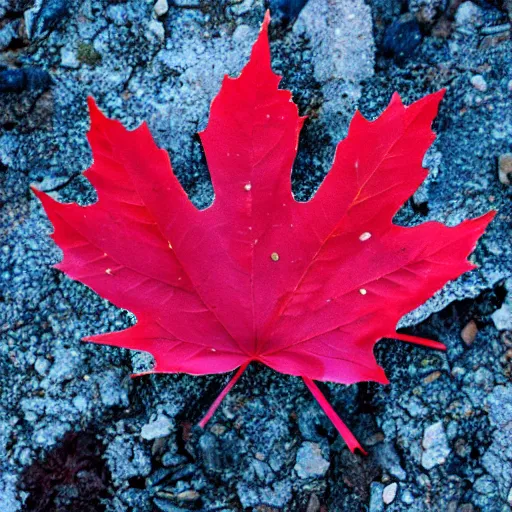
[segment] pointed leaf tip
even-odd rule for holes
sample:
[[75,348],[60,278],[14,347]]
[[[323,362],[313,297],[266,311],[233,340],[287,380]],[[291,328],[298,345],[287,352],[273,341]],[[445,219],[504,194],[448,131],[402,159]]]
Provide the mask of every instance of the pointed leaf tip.
[[433,107],[432,114],[432,121],[433,121],[438,112],[439,106],[444,97],[446,92],[446,88],[442,88],[442,89],[427,95],[417,101],[411,105],[418,104],[428,105],[432,104],[434,108]]
[[427,96],[427,98],[432,98],[433,101],[439,106],[440,103],[443,99],[445,95],[447,90],[446,88],[443,88]]
[[98,106],[95,100],[92,96],[88,96],[87,99],[87,103],[89,112],[89,116],[91,121],[91,126],[96,121],[100,121],[108,118],[106,117]]
[[33,185],[30,185],[30,188],[33,193],[45,208],[47,204],[54,200],[47,193],[39,189]]
[[260,27],[260,30],[257,39],[253,45],[251,53],[251,57],[247,65],[247,67],[262,58],[264,62],[269,67],[271,67],[270,56],[270,49],[268,35],[268,29],[270,22],[270,15],[269,10],[267,10],[263,21]]
[[265,13],[263,21],[261,27],[261,29],[267,30],[271,20],[270,11],[268,8]]
[[390,106],[397,104],[398,105],[403,105],[403,103],[401,97],[398,92],[395,91],[392,95],[389,105]]
[[88,108],[91,113],[94,111],[98,111],[99,109],[95,100],[91,95],[87,96],[87,102]]

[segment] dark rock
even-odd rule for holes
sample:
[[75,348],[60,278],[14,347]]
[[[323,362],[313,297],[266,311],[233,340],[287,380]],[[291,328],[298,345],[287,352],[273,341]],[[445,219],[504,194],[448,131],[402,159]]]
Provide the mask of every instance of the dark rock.
[[281,19],[283,23],[287,23],[290,21],[295,19],[299,14],[301,10],[306,4],[308,0],[269,0],[269,7],[273,15]]
[[162,460],[162,464],[167,467],[174,467],[183,464],[188,461],[187,460],[187,459],[184,455],[171,453],[172,452],[168,452],[163,455]]
[[27,89],[30,90],[44,91],[48,89],[51,83],[51,79],[50,74],[46,71],[41,69],[29,67],[24,69],[26,78]]
[[0,72],[0,93],[5,93],[12,92],[19,93],[25,90],[44,91],[48,89],[51,83],[51,78],[48,72],[44,70],[36,68],[29,67],[27,68],[5,70]]
[[0,93],[7,92],[16,92],[18,93],[24,90],[26,86],[26,77],[25,73],[23,69],[11,69],[0,72]]
[[176,481],[189,478],[190,477],[194,475],[197,470],[196,466],[193,464],[189,464],[179,469],[173,473],[170,479],[170,481]]
[[219,451],[219,444],[216,436],[211,433],[207,432],[200,437],[199,442],[199,447],[201,451],[202,457],[202,461],[204,468],[208,471],[217,471],[221,469],[221,459]]
[[175,505],[172,502],[162,498],[154,498],[154,504],[159,508],[157,509],[163,512],[187,512],[187,509],[182,508]]
[[146,487],[153,487],[164,482],[172,473],[171,469],[164,468],[160,468],[152,473],[149,477],[146,478]]
[[412,55],[420,44],[423,37],[417,20],[405,15],[398,20],[392,23],[387,29],[384,36],[382,47],[383,52],[385,55],[394,57],[399,62],[403,62]]
[[26,21],[27,33],[30,39],[39,38],[55,28],[69,12],[70,4],[69,0],[43,0],[40,2],[36,2],[36,5],[26,13],[25,19]]

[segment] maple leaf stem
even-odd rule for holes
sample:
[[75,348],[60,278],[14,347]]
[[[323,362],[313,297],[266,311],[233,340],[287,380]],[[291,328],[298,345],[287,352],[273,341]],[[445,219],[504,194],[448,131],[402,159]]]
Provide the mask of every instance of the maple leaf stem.
[[202,428],[204,429],[206,425],[220,405],[223,400],[239,379],[246,369],[250,363],[250,360],[240,366],[238,370],[221,392],[210,407],[205,415],[198,424]]
[[442,343],[427,339],[410,335],[399,333],[395,333],[392,337],[405,342],[419,345],[438,350],[446,351],[446,346]]
[[349,429],[337,414],[331,405],[314,382],[313,380],[307,377],[302,377],[304,382],[311,392],[321,407],[324,412],[333,424],[353,454],[358,449],[363,455],[367,455],[367,453],[362,447],[358,441]]

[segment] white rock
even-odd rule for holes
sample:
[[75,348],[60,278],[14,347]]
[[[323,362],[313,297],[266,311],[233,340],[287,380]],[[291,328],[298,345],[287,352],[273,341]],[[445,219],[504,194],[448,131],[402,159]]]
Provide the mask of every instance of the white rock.
[[486,92],[488,87],[485,78],[481,75],[475,75],[470,78],[471,83],[475,89],[481,92]]
[[505,288],[506,288],[508,292],[505,300],[502,305],[500,309],[496,310],[491,316],[496,328],[501,331],[502,330],[512,330],[512,279],[508,279],[505,284]]
[[76,54],[74,50],[66,47],[61,48],[61,64],[63,67],[75,69],[81,65],[77,59]]
[[382,498],[385,504],[388,505],[393,502],[395,498],[397,493],[398,485],[395,481],[385,487],[383,491]]
[[455,17],[455,25],[460,32],[466,32],[471,33],[476,31],[476,28],[482,25],[482,9],[472,2],[468,1],[462,3],[457,10]]
[[422,444],[424,451],[421,459],[421,463],[424,468],[428,470],[438,465],[444,464],[451,451],[449,447],[447,438],[443,423],[440,421],[431,425],[425,429]]
[[168,11],[169,8],[167,0],[157,0],[157,1],[154,6],[154,10],[155,14],[159,17],[165,15]]
[[148,440],[152,440],[162,438],[169,436],[172,432],[173,428],[173,423],[167,416],[159,415],[156,420],[149,423],[143,426],[140,434],[143,439]]

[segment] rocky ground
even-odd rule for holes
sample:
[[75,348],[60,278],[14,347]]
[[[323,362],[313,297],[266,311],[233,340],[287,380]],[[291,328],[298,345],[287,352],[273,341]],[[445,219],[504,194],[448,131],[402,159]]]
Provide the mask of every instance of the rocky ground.
[[368,449],[368,458],[351,454],[299,380],[257,367],[249,368],[204,432],[195,425],[228,377],[154,376],[131,380],[129,374],[150,364],[146,357],[118,349],[82,344],[83,335],[121,329],[134,319],[50,267],[61,257],[49,238],[50,225],[28,188],[31,183],[63,200],[94,201],[94,193],[79,172],[91,163],[85,136],[88,124],[85,99],[91,93],[107,114],[132,127],[146,119],[158,143],[169,151],[177,174],[197,206],[207,206],[213,194],[196,132],[204,127],[210,103],[225,73],[237,74],[246,61],[267,5],[261,0],[102,1],[98,0],[0,0],[0,505],[3,512],[38,511],[178,512],[183,511],[395,511],[504,512],[512,506],[512,278],[511,220],[512,142],[512,45],[510,39],[511,2],[443,0],[270,0],[274,18],[271,33],[274,68],[284,76],[284,86],[291,89],[302,114],[308,115],[294,172],[294,192],[303,200],[312,193],[328,169],[336,142],[343,137],[356,106],[369,118],[380,113],[396,89],[407,103],[442,87],[448,88],[436,125],[439,137],[425,159],[431,171],[427,182],[399,214],[398,222],[411,225],[431,218],[452,224],[494,208],[499,212],[474,255],[481,268],[460,279],[402,322],[409,332],[441,340],[449,347],[446,355],[385,340],[376,351],[392,385],[322,386],[330,401]]

